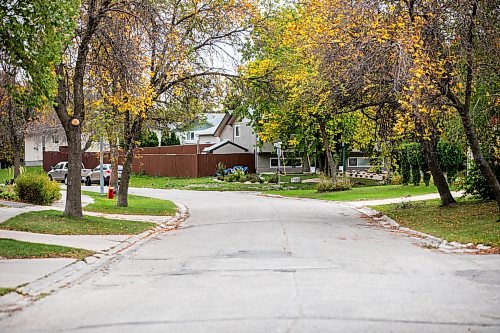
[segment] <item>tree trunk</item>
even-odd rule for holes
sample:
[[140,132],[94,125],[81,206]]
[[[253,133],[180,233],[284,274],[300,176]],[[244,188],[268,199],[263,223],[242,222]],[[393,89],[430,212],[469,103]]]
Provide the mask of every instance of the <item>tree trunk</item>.
[[472,89],[474,70],[474,32],[476,28],[477,2],[472,2],[472,7],[470,20],[468,28],[468,33],[466,43],[466,59],[467,63],[466,70],[465,99],[463,105],[458,102],[458,98],[448,91],[448,95],[457,107],[457,109],[460,115],[468,143],[471,149],[473,156],[475,162],[484,178],[486,179],[494,194],[497,203],[499,220],[500,220],[500,185],[498,180],[483,155],[481,149],[470,115],[473,87]]
[[26,121],[23,113],[22,115],[19,109],[11,99],[8,103],[8,114],[9,134],[9,139],[13,149],[13,177],[14,179],[18,177],[20,173],[21,157],[21,143],[24,143],[24,137],[23,132]]
[[117,144],[113,138],[112,136],[110,139],[110,153],[111,173],[110,186],[116,189],[118,184],[118,148]]
[[435,184],[438,190],[441,200],[443,206],[447,206],[456,203],[456,202],[451,193],[448,184],[444,175],[439,165],[437,157],[436,146],[436,142],[427,140],[423,139],[425,140],[421,140],[422,150],[434,180],[434,184]]
[[128,207],[128,194],[129,182],[131,173],[131,169],[133,160],[133,149],[126,149],[124,162],[119,189],[118,191],[117,206],[122,207]]
[[21,157],[21,146],[19,138],[15,137],[12,141],[13,146],[14,150],[14,167],[14,171],[13,178],[15,179],[20,175]]
[[498,206],[499,214],[500,216],[500,186],[499,182],[494,173],[485,159],[482,153],[479,142],[471,121],[469,111],[461,110],[460,114],[467,139],[469,145],[475,162],[478,168],[483,176],[487,181],[491,188],[493,192]]
[[328,167],[329,169],[331,179],[335,185],[337,181],[336,172],[337,167],[336,163],[333,158],[331,150],[328,136],[325,125],[322,121],[320,124],[320,130],[327,160]]
[[134,155],[135,144],[137,141],[141,131],[143,119],[139,116],[130,126],[131,121],[129,112],[125,112],[124,129],[124,149],[125,157],[119,189],[118,193],[117,206],[122,207],[128,207],[128,191],[133,159]]
[[68,145],[68,163],[67,186],[67,194],[64,215],[71,217],[82,217],[81,192],[81,167],[82,163],[81,146],[81,127],[77,126],[69,125],[66,130],[66,134]]

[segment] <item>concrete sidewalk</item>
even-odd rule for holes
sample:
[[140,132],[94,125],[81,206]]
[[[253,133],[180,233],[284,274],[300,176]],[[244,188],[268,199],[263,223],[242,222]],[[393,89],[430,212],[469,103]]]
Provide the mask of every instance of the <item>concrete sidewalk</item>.
[[[12,239],[20,241],[72,247],[90,250],[99,253],[104,253],[124,243],[128,245],[128,240],[133,238],[136,235],[56,235],[6,230],[0,230],[0,238]],[[69,258],[34,259],[2,259],[0,256],[0,287],[6,287],[13,288],[26,283],[34,281],[77,261],[77,260]],[[17,215],[27,212],[55,209],[63,211],[66,191],[62,191],[62,198],[51,206],[39,206],[21,203],[5,201],[0,201],[0,224]],[[84,212],[85,215],[96,216],[113,219],[146,222],[152,222],[159,225],[164,223],[168,226],[168,222],[174,217],[170,216],[143,216],[95,213],[93,212]],[[82,194],[82,207],[93,202],[92,198]]]
[[125,241],[131,236],[129,235],[61,235],[43,234],[27,232],[6,230],[0,230],[0,238],[4,238],[13,239],[26,242],[39,243],[72,247],[90,250],[96,252],[102,252],[114,246],[118,243]]
[[0,286],[4,288],[14,288],[20,285],[36,280],[62,268],[78,260],[75,259],[66,258],[46,258],[42,259],[6,259],[0,260]]

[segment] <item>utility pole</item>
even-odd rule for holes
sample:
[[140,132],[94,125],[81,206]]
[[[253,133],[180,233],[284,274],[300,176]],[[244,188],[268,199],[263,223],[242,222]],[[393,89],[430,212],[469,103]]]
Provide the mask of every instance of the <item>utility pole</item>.
[[281,155],[281,148],[282,142],[280,141],[274,144],[278,158],[278,186],[280,186],[280,182],[281,164],[281,159],[280,161]]
[[342,169],[343,177],[347,176],[346,175],[346,146],[344,142],[342,142]]
[[99,138],[100,144],[100,153],[99,157],[100,161],[100,195],[104,195],[104,179],[103,160],[103,142],[102,137]]

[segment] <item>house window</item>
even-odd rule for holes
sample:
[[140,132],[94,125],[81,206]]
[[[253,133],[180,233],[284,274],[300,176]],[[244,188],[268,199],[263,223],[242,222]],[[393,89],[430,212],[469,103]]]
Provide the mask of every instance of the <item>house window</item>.
[[352,167],[357,168],[355,167],[364,168],[369,167],[371,166],[369,157],[350,157],[348,160],[348,167]]
[[[285,164],[287,168],[292,167],[302,167],[302,159],[298,158],[289,158],[284,161],[281,158],[281,166],[283,167]],[[278,159],[277,157],[274,157],[270,158],[270,167],[273,168],[277,168],[278,166]]]
[[234,130],[234,136],[236,137],[240,137],[240,125],[235,125]]
[[187,135],[187,140],[193,140],[191,141],[195,140],[195,133],[193,132],[188,132]]
[[59,142],[59,136],[57,135],[52,135],[52,143],[54,144],[58,144]]

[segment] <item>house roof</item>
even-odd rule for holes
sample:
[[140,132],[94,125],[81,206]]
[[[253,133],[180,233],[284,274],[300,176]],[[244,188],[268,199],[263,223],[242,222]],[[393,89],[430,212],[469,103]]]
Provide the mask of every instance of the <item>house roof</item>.
[[235,118],[231,113],[227,112],[228,113],[225,113],[223,118],[215,130],[214,133],[215,136],[220,136],[222,132],[222,131],[226,125],[234,123],[234,122],[236,119]]
[[223,113],[207,113],[205,114],[204,115],[205,119],[204,120],[200,125],[194,128],[191,132],[194,132],[199,135],[213,135],[225,116],[225,114]]
[[[234,115],[232,111],[227,111],[222,120],[219,124],[214,133],[215,136],[220,136],[225,126],[228,125],[232,126],[234,123],[238,121],[238,117]],[[248,112],[251,116],[254,112],[252,108],[248,109]],[[242,119],[244,120],[239,119],[240,121],[249,120],[246,118]]]
[[222,147],[227,145],[231,145],[240,149],[244,151],[244,152],[248,152],[248,149],[245,148],[231,141],[226,139],[226,140],[221,141],[211,146],[204,148],[203,151],[205,153],[210,153]]

